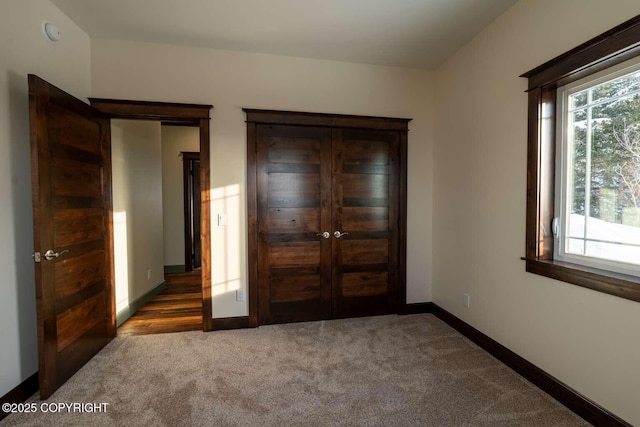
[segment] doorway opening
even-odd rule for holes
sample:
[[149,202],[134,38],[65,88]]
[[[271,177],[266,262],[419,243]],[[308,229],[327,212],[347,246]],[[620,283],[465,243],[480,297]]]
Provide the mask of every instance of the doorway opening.
[[[90,98],[91,105],[115,119],[150,121],[169,127],[195,127],[198,131],[200,164],[192,183],[197,181],[199,185],[199,230],[200,249],[198,253],[200,268],[187,272],[173,272],[165,273],[165,285],[160,294],[153,296],[151,307],[140,312],[155,320],[148,325],[134,327],[131,333],[155,333],[194,329],[194,323],[206,331],[211,330],[212,324],[211,306],[210,223],[210,180],[209,139],[210,105],[166,103]],[[177,299],[185,302],[185,306],[178,309],[190,314],[179,320],[168,315]],[[199,316],[192,312],[200,307],[202,312]],[[121,328],[118,333],[128,333]],[[182,246],[179,251],[185,253]],[[195,196],[193,202],[198,203]],[[186,270],[186,258],[184,264]]]

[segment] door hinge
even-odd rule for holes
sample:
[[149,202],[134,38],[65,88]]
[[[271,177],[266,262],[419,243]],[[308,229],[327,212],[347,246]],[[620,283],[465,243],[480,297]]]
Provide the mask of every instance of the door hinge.
[[552,233],[555,239],[558,239],[559,237],[560,232],[559,228],[559,219],[558,217],[554,217],[552,221]]
[[41,261],[41,254],[40,252],[36,252],[31,256],[33,257],[35,262],[38,263],[42,262]]

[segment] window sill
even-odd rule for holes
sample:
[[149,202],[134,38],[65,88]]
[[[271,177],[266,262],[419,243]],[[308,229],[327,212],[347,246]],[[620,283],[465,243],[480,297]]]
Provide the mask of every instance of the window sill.
[[635,301],[640,303],[640,277],[610,272],[606,271],[565,262],[549,260],[524,259],[526,262],[526,271],[532,273],[562,281],[619,297]]

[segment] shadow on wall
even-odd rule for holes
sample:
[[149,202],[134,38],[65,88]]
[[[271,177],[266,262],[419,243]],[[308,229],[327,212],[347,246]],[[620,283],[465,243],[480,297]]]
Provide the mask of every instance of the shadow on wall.
[[38,367],[35,291],[35,275],[32,255],[34,250],[33,245],[33,221],[31,199],[30,133],[29,126],[29,101],[27,76],[8,71],[9,103],[8,119],[10,130],[9,153],[10,151],[11,201],[13,220],[13,239],[15,246],[15,258],[14,262],[16,278],[17,307],[20,348],[20,375],[22,379],[26,378],[36,372]]

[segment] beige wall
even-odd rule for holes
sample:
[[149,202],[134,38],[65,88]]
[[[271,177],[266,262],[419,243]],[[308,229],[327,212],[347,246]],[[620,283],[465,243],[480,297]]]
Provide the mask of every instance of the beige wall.
[[[640,307],[637,303],[526,273],[519,257],[524,255],[525,218],[527,102],[526,83],[519,75],[559,54],[640,13],[640,2],[633,0],[602,1],[598,0],[522,0],[454,55],[436,71],[437,118],[434,169],[434,270],[433,301],[632,424],[640,425],[640,332]],[[471,309],[463,308],[463,293],[471,294]]]
[[180,152],[198,152],[200,147],[199,127],[171,126],[161,126],[162,158],[162,182],[164,249],[164,265],[185,265],[184,199],[183,164]]
[[212,218],[219,213],[228,214],[228,225],[224,227],[212,226],[212,243],[213,309],[214,317],[242,316],[248,313],[246,302],[235,302],[235,289],[246,288],[246,227],[245,194],[246,132],[242,107],[414,118],[410,125],[409,146],[409,184],[408,302],[430,301],[431,297],[430,279],[431,271],[432,131],[433,94],[432,73],[427,71],[205,49],[116,41],[92,40],[92,96],[103,97],[213,104],[211,130]]
[[[27,73],[36,74],[53,84],[64,89],[77,97],[87,98],[90,88],[90,41],[87,35],[83,32],[47,0],[2,0],[0,7],[0,230],[0,268],[2,275],[0,291],[0,397],[37,371],[37,353],[34,270],[32,258],[33,246],[30,162]],[[57,25],[62,32],[62,40],[56,44],[47,41],[40,30],[42,20],[48,20]]]
[[162,175],[161,138],[160,122],[125,120],[112,120],[111,128],[112,150],[114,249],[116,314],[126,308],[130,303],[143,296],[164,281],[163,242]]

